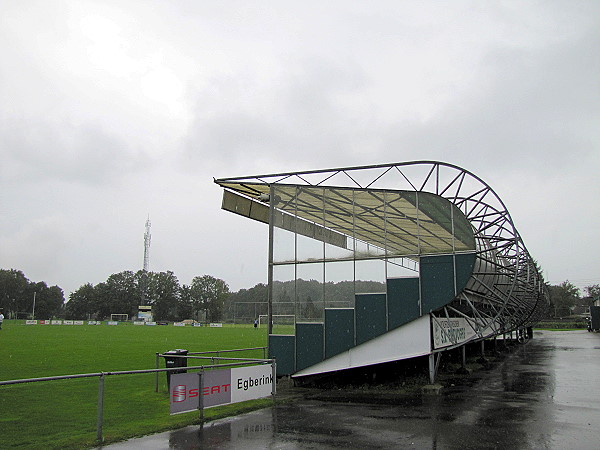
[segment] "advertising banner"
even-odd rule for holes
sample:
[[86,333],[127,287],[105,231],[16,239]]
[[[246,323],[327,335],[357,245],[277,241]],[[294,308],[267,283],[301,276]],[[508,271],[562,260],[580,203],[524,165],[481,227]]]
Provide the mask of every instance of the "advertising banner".
[[221,405],[266,397],[272,394],[273,385],[272,364],[266,364],[239,368],[205,371],[203,377],[203,386],[200,390],[200,377],[197,373],[172,374],[170,385],[170,414],[176,414],[200,409],[199,408],[201,394],[205,408]]
[[475,336],[475,332],[466,319],[462,318],[440,318],[436,319],[432,317],[433,347],[436,349],[462,343]]

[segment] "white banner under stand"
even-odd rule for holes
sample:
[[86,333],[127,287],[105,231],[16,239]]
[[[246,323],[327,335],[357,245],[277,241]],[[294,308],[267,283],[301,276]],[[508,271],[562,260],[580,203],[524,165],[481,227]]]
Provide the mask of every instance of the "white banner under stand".
[[431,320],[432,324],[433,344],[433,348],[437,349],[459,344],[467,341],[476,335],[475,331],[465,318],[436,318],[432,316]]

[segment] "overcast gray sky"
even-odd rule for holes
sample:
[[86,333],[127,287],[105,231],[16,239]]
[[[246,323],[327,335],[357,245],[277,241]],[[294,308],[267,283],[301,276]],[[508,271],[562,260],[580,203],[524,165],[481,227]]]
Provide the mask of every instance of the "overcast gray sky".
[[30,280],[60,285],[67,295],[87,282],[100,283],[113,273],[142,268],[144,225],[148,214],[152,222],[151,271],[172,270],[185,285],[196,275],[209,274],[225,280],[234,291],[267,279],[267,227],[220,210],[221,191],[212,178],[416,160],[438,160],[464,167],[491,185],[505,203],[531,255],[540,263],[549,282],[556,284],[568,279],[580,287],[600,282],[600,57],[600,1],[585,1],[284,1],[120,0],[116,1],[4,0],[0,4],[0,269],[20,268]]

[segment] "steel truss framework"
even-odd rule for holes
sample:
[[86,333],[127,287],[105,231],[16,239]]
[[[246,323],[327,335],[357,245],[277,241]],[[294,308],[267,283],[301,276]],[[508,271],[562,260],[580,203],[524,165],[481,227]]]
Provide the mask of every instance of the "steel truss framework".
[[[340,243],[338,235],[349,235],[378,247],[382,251],[369,257],[393,261],[404,260],[406,267],[413,267],[421,255],[466,252],[475,252],[477,256],[474,269],[467,285],[451,302],[432,313],[433,320],[460,317],[466,319],[474,332],[473,341],[533,326],[542,317],[549,303],[548,291],[536,263],[529,254],[503,202],[489,185],[472,173],[455,165],[434,161],[414,161],[399,163],[219,179],[214,181],[225,189],[268,204],[268,212],[252,214],[264,216],[261,220],[270,224],[270,286],[272,282],[272,269],[275,262],[272,257],[272,229],[279,211],[302,219],[304,223],[323,223],[323,230],[307,230],[313,233],[320,232],[320,240]],[[464,216],[469,230],[465,231],[463,222],[453,219],[450,226],[432,214],[426,215],[423,206],[415,217],[407,217],[406,209],[394,208],[394,202],[406,200],[414,204],[425,198],[425,193],[446,199],[460,214],[449,211],[452,216]],[[389,219],[395,213],[409,225],[393,230]],[[328,188],[328,197],[318,198],[316,188]],[[384,200],[374,205],[368,205],[367,196]],[[285,228],[285,217],[280,219],[280,226]],[[303,206],[300,198],[311,198]],[[359,199],[357,192],[367,194]],[[474,236],[474,242],[469,242],[469,235]],[[406,193],[415,193],[415,200]]]

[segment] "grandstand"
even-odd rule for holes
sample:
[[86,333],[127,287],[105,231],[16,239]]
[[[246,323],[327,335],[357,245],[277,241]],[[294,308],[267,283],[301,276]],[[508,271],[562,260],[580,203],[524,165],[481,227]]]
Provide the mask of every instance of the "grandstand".
[[[274,334],[269,326],[269,355],[277,358],[277,374],[298,378],[424,356],[429,356],[430,378],[434,380],[437,355],[446,350],[514,332],[521,333],[539,320],[547,307],[549,296],[539,269],[525,247],[509,213],[495,191],[475,174],[454,165],[431,160],[401,163],[217,179],[216,183],[224,188],[222,209],[268,224],[269,230],[268,297],[269,313],[295,315],[294,334]],[[304,286],[307,280],[316,281],[316,289],[275,291],[273,287],[277,280]],[[331,290],[340,285],[355,285],[354,291],[345,295]],[[378,291],[364,291],[365,280],[382,286]],[[342,298],[333,308],[329,300]],[[285,311],[275,306],[280,302],[286,305]]]

